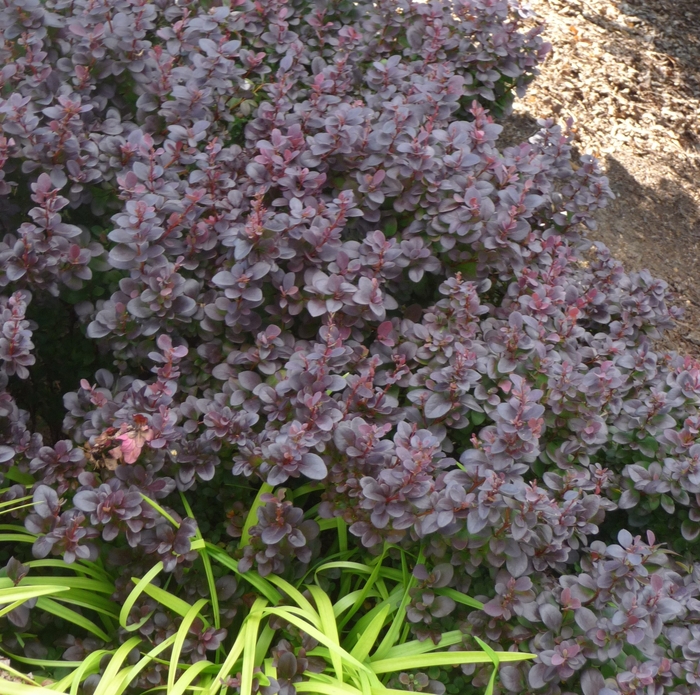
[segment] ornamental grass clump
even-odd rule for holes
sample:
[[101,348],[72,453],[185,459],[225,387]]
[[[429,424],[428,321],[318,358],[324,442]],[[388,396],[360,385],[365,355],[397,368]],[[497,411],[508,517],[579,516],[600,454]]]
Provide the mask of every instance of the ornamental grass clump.
[[573,155],[570,129],[545,120],[528,143],[499,149],[500,117],[533,77],[548,48],[531,16],[513,0],[350,1],[7,0],[0,5],[0,226],[0,427],[1,511],[0,636],[0,693],[219,693],[388,695],[397,690],[457,693],[694,694],[700,681],[700,602],[694,541],[700,533],[700,362],[654,350],[653,341],[674,324],[665,284],[646,273],[629,273],[586,233],[612,194],[595,158]]

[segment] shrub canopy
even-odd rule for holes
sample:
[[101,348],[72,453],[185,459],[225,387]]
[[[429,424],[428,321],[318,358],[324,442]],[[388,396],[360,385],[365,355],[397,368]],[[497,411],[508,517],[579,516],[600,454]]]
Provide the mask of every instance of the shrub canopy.
[[[593,157],[573,157],[569,132],[547,120],[527,143],[499,150],[493,113],[506,113],[514,92],[521,93],[548,49],[528,14],[512,0],[333,2],[235,0],[225,5],[184,0],[7,0],[0,8],[0,127],[1,284],[0,460],[6,476],[4,503],[33,494],[33,507],[12,512],[35,537],[33,557],[104,563],[117,578],[115,600],[123,604],[134,584],[161,561],[172,592],[190,603],[200,596],[208,567],[192,543],[201,536],[227,550],[241,572],[300,579],[334,548],[328,528],[349,528],[357,557],[402,566],[401,558],[413,557],[415,583],[405,612],[415,638],[428,641],[457,628],[502,650],[532,650],[538,661],[502,666],[500,688],[513,692],[695,693],[700,645],[697,571],[689,543],[700,534],[700,362],[654,351],[652,341],[673,324],[664,283],[644,272],[627,274],[603,246],[586,240],[595,213],[612,194]],[[26,604],[3,617],[2,647],[13,654],[74,660],[94,648],[77,629],[56,652],[62,617]],[[185,641],[180,658],[196,661],[222,644],[249,596],[222,578],[218,585],[221,628]],[[133,607],[132,624],[155,646],[174,633],[179,618],[144,594]],[[165,684],[168,672],[156,664],[144,669],[137,688]],[[483,601],[483,610],[457,603],[448,591],[467,592]],[[436,688],[436,678],[406,678],[397,687]],[[304,647],[287,642],[278,649],[306,665]],[[491,667],[484,668],[461,691],[485,687]],[[130,636],[124,630],[108,635],[112,648]],[[14,558],[6,577],[23,577]]]

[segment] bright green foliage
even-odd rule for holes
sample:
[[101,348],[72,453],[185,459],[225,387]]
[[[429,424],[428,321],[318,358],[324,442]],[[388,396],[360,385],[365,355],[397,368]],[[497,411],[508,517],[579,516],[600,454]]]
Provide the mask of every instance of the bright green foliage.
[[[459,629],[444,633],[438,643],[406,639],[405,622],[410,590],[417,580],[409,573],[383,565],[389,546],[371,564],[342,559],[326,561],[315,567],[296,585],[274,574],[264,578],[252,570],[240,574],[235,560],[200,537],[192,545],[211,573],[210,596],[190,604],[158,584],[164,569],[160,562],[142,577],[132,577],[134,587],[121,607],[108,599],[115,591],[114,581],[97,562],[79,561],[69,565],[60,560],[40,560],[27,563],[28,573],[15,585],[9,577],[0,577],[0,616],[33,599],[44,609],[107,642],[117,625],[131,635],[116,650],[100,649],[78,662],[32,659],[13,654],[8,656],[32,669],[33,676],[26,676],[0,661],[0,669],[10,680],[0,679],[1,695],[33,695],[57,693],[80,695],[84,681],[94,673],[103,673],[93,695],[120,695],[129,691],[141,671],[153,661],[168,665],[168,686],[153,690],[171,695],[190,693],[221,695],[230,692],[229,679],[237,674],[241,695],[252,695],[258,688],[278,676],[270,649],[274,641],[303,633],[318,644],[306,654],[322,661],[325,668],[304,673],[301,682],[295,683],[296,692],[323,695],[391,695],[398,692],[387,685],[393,673],[476,663],[494,663],[494,672],[485,695],[491,694],[498,664],[534,658],[532,654],[517,652],[495,652],[478,639],[482,651],[447,651],[465,640]],[[195,620],[207,626],[219,617],[209,609],[217,600],[213,577],[221,572],[237,574],[257,596],[228,639],[211,659],[182,664],[180,655]],[[177,632],[153,648],[138,632],[149,616],[136,623],[129,623],[130,610],[144,593],[180,619]],[[34,538],[20,527],[3,525],[0,540],[33,542]],[[481,603],[452,589],[444,589],[456,602],[479,609]],[[403,551],[395,549],[405,569],[411,564]],[[338,532],[339,540],[347,537],[335,521],[329,530]],[[351,557],[344,539],[340,555]],[[323,587],[347,587],[345,592]]]

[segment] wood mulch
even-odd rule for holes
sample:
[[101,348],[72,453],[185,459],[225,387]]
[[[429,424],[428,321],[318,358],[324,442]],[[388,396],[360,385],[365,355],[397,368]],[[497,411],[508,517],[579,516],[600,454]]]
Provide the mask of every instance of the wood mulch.
[[529,5],[546,23],[545,37],[554,48],[525,97],[515,102],[514,113],[506,122],[505,141],[514,142],[529,137],[537,128],[537,118],[575,119],[578,151],[596,155],[602,162],[617,198],[599,216],[599,229],[590,236],[605,243],[630,271],[648,268],[652,274],[667,281],[675,295],[675,303],[685,309],[685,317],[664,341],[666,347],[700,356],[700,136],[700,1],[688,0],[529,0]]

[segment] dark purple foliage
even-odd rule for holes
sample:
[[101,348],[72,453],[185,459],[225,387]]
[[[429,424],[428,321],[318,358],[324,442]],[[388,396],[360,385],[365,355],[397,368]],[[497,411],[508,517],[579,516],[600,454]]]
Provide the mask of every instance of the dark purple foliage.
[[[400,545],[425,562],[416,567],[406,617],[421,640],[457,627],[504,649],[522,646],[538,653],[537,663],[503,667],[500,687],[514,691],[692,695],[700,684],[699,569],[689,543],[700,535],[700,363],[652,347],[678,314],[667,305],[667,286],[644,272],[631,274],[585,234],[612,193],[594,158],[574,159],[568,130],[545,120],[531,141],[499,151],[500,127],[488,113],[507,111],[512,92],[521,93],[548,49],[515,0],[331,2],[235,0],[228,5],[162,0],[32,0],[0,6],[0,209],[0,313],[0,468],[10,477],[33,475],[33,511],[19,516],[34,535],[34,557],[60,556],[67,562],[100,557],[119,573],[117,601],[159,560],[187,601],[207,594],[192,544],[199,527],[180,502],[185,494],[208,534],[240,538],[261,483],[272,487],[246,534],[227,547],[245,570],[302,576],[324,548],[316,517],[345,521],[359,551],[377,555],[385,543]],[[18,400],[16,385],[34,376],[36,339],[46,328],[27,317],[38,300],[57,296],[109,364],[65,394],[64,439],[51,439]],[[156,645],[177,631],[175,619],[142,595],[128,617]],[[312,659],[281,642],[275,654],[279,678],[259,691],[289,695]],[[182,651],[193,662],[222,645],[227,631],[195,623]],[[230,626],[245,599],[236,584],[218,587],[222,625]],[[6,616],[16,627],[42,633],[35,606]],[[448,591],[470,589],[485,602],[481,612],[458,606]],[[402,674],[401,686],[440,692],[426,674]],[[137,686],[145,690],[164,684],[161,664],[146,668]],[[79,658],[96,644],[70,636],[63,657]],[[25,567],[11,559],[6,575],[19,582]],[[2,490],[2,502],[22,497],[22,485]],[[679,555],[670,555],[647,529],[654,527]]]
[[314,549],[313,542],[319,534],[318,524],[311,519],[304,520],[304,510],[293,506],[291,502],[284,500],[285,489],[279,489],[277,495],[263,494],[260,499],[265,503],[257,510],[258,523],[250,528],[251,539],[239,564],[240,571],[248,571],[255,561],[257,571],[263,576],[273,573],[281,574],[295,561],[298,567],[308,565]]

